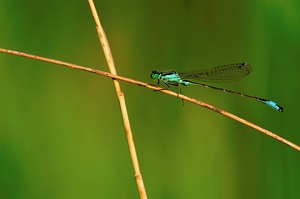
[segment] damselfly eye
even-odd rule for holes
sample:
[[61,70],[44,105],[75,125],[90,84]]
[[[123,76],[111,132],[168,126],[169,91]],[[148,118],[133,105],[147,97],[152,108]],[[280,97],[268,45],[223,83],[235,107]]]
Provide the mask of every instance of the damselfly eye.
[[155,79],[157,79],[158,78],[160,73],[157,71],[155,70],[151,72],[150,77],[150,78]]

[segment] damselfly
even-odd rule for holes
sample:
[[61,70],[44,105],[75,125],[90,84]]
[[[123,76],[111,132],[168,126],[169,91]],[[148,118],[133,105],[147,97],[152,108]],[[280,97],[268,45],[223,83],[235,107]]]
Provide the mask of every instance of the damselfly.
[[155,70],[150,74],[150,77],[157,80],[157,85],[160,82],[164,83],[169,89],[171,87],[168,85],[178,86],[181,94],[181,90],[180,85],[186,86],[190,85],[201,86],[206,88],[210,88],[238,95],[252,99],[258,101],[267,105],[273,108],[278,111],[282,112],[284,108],[280,106],[273,101],[241,93],[233,91],[204,84],[191,81],[189,80],[191,79],[209,82],[229,82],[238,80],[248,75],[252,71],[252,67],[246,63],[237,63],[235,64],[231,64],[214,67],[206,69],[192,71],[186,72],[178,72],[173,71],[163,72],[159,72]]

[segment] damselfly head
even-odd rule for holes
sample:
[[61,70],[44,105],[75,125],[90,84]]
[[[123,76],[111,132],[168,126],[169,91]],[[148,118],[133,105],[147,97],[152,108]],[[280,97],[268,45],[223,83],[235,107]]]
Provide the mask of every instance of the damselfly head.
[[160,74],[161,73],[155,70],[151,72],[150,77],[150,78],[154,79],[158,79],[158,78]]

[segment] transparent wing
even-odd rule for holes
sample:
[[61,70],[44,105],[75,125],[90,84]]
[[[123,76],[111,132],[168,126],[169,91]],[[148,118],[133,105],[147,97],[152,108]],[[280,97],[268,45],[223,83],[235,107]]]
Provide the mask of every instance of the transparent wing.
[[245,63],[236,63],[234,64],[229,64],[205,69],[186,72],[182,72],[178,73],[181,79],[192,79],[209,82],[225,82],[236,81],[241,79],[246,76],[252,71],[252,67],[249,64]]

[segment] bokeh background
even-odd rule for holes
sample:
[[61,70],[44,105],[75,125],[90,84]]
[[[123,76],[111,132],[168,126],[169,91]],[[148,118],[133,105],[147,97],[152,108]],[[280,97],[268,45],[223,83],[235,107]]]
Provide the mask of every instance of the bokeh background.
[[[267,129],[295,143],[300,144],[299,120],[300,50],[300,2],[296,0],[277,1],[263,0],[239,1],[177,0],[173,1],[149,0],[139,1],[129,0],[95,0],[96,6],[111,46],[118,74],[145,82],[155,83],[148,78],[152,69],[184,71],[238,62],[248,62],[254,69],[251,75],[237,82],[213,85],[273,100],[284,107],[284,113],[277,112],[260,103],[237,96],[199,87],[183,87],[183,93],[228,111]],[[117,98],[111,79],[38,61],[0,53],[0,198],[6,199],[87,198],[139,198],[135,182]],[[273,198],[300,198],[300,153],[291,148],[241,124],[208,110],[186,102],[183,107],[178,99],[121,81],[121,86],[125,95],[142,174],[149,198],[173,199],[180,198]],[[46,1],[26,0],[0,0],[0,47],[26,52],[98,69],[108,71],[87,1],[58,0]]]

